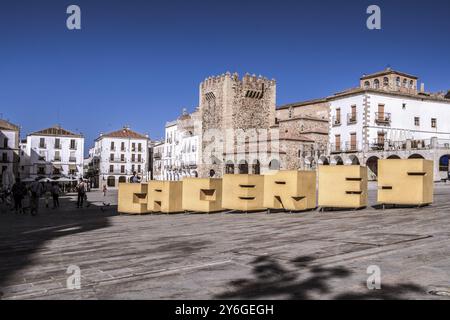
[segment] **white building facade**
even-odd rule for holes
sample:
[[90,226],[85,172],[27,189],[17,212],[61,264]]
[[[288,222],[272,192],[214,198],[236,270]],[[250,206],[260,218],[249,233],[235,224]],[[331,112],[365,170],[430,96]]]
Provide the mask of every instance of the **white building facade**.
[[77,178],[83,177],[84,165],[84,137],[80,134],[76,134],[58,126],[54,126],[46,129],[29,134],[26,139],[22,144],[20,168],[22,178],[30,178],[34,179],[37,177],[46,178],[58,178],[62,177]]
[[181,180],[185,177],[198,177],[199,147],[199,136],[195,129],[195,119],[198,114],[198,110],[190,114],[183,110],[183,114],[176,120],[167,123],[165,129],[165,139],[162,156],[162,173],[161,171],[162,180],[177,181]]
[[162,171],[163,169],[163,162],[162,158],[164,151],[165,147],[165,143],[162,141],[158,142],[156,142],[152,147],[152,170],[153,180],[164,180]]
[[417,77],[388,69],[383,72],[363,77],[359,88],[340,93],[328,98],[330,105],[329,164],[359,164],[368,166],[371,178],[376,179],[378,159],[395,158],[423,158],[433,160],[435,169],[434,177],[436,181],[448,177],[448,162],[450,151],[450,101],[444,94],[432,94],[424,92],[423,85],[420,91],[417,90]]
[[179,165],[179,159],[180,159],[178,129],[177,121],[166,122],[165,130],[165,134],[164,151],[162,157],[163,168],[162,169],[162,174],[163,180],[174,181],[180,180],[180,176],[177,169]]
[[100,189],[105,185],[109,188],[117,188],[119,183],[124,182],[128,182],[135,171],[142,181],[148,181],[149,177],[149,140],[148,135],[144,135],[133,131],[128,127],[124,127],[123,129],[106,134],[102,134],[95,140],[94,153],[93,158],[98,158],[98,182]]
[[14,181],[18,174],[19,160],[19,127],[5,120],[0,119],[0,183],[4,183],[10,187]]

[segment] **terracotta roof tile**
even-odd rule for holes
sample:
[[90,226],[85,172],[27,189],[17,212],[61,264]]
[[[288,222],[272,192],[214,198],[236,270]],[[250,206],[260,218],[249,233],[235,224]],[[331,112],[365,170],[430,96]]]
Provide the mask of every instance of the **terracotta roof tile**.
[[105,134],[103,134],[100,138],[104,137],[121,138],[143,139],[148,139],[148,137],[144,135],[138,133],[129,129],[130,128],[123,128],[123,129],[115,131]]
[[76,134],[63,128],[59,126],[56,126],[48,128],[38,131],[34,132],[28,135],[36,135],[55,136],[61,136],[78,137],[82,137],[82,135],[78,134]]

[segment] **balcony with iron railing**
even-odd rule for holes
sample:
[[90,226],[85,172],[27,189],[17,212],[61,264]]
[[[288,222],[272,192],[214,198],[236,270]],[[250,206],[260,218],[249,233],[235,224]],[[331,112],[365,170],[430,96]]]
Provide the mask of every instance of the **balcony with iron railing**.
[[60,162],[61,161],[61,157],[59,156],[55,156],[53,160],[53,162]]
[[347,116],[347,124],[349,125],[358,123],[357,122],[357,118],[356,113],[348,113]]
[[77,160],[77,158],[75,157],[69,157],[69,162],[76,162]]
[[360,149],[359,146],[358,141],[354,140],[356,141],[349,141],[345,143],[345,152],[357,152],[361,151],[361,147]]
[[340,126],[341,124],[341,118],[339,117],[333,116],[332,119],[332,125],[333,127]]
[[380,151],[385,150],[385,149],[388,145],[389,147],[390,141],[386,139],[382,139],[376,138],[378,139],[374,139],[372,143],[369,144],[370,149],[376,151]]
[[62,147],[61,143],[55,143],[54,148],[54,149],[58,150],[62,149]]
[[125,163],[126,161],[126,159],[124,158],[109,158],[109,162]]
[[379,125],[390,125],[391,123],[391,113],[380,112],[376,112],[375,115],[375,123]]
[[154,159],[161,159],[162,155],[161,153],[154,153],[153,156]]
[[115,169],[113,170],[108,170],[108,173],[111,174],[120,174],[124,175],[128,174],[129,171],[127,170]]
[[330,152],[333,153],[339,153],[343,152],[343,149],[341,144],[331,144],[330,147]]

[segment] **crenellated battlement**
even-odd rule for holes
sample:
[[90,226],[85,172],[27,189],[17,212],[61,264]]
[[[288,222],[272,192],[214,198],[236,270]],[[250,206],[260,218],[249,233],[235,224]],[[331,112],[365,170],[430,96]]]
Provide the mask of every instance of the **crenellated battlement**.
[[276,80],[274,79],[270,80],[262,75],[256,76],[256,74],[251,75],[247,72],[241,79],[236,72],[232,74],[228,71],[225,73],[220,75],[207,77],[199,86],[203,89],[211,89],[216,88],[221,85],[227,80],[229,80],[241,86],[246,89],[252,89],[256,90],[264,84],[265,87],[272,86],[276,84]]

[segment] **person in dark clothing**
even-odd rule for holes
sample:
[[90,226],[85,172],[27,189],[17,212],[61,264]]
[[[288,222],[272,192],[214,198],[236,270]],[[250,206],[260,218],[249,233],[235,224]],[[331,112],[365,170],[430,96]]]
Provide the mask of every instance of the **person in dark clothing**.
[[14,200],[14,209],[16,214],[19,213],[23,213],[22,201],[25,196],[27,191],[25,186],[20,180],[18,177],[12,188],[12,192]]
[[53,182],[52,189],[51,189],[53,201],[53,209],[59,208],[59,195],[61,191],[61,190],[58,183],[57,182]]
[[82,208],[83,206],[83,202],[85,198],[86,194],[86,185],[82,178],[81,177],[77,186],[78,197],[77,200],[77,208]]

